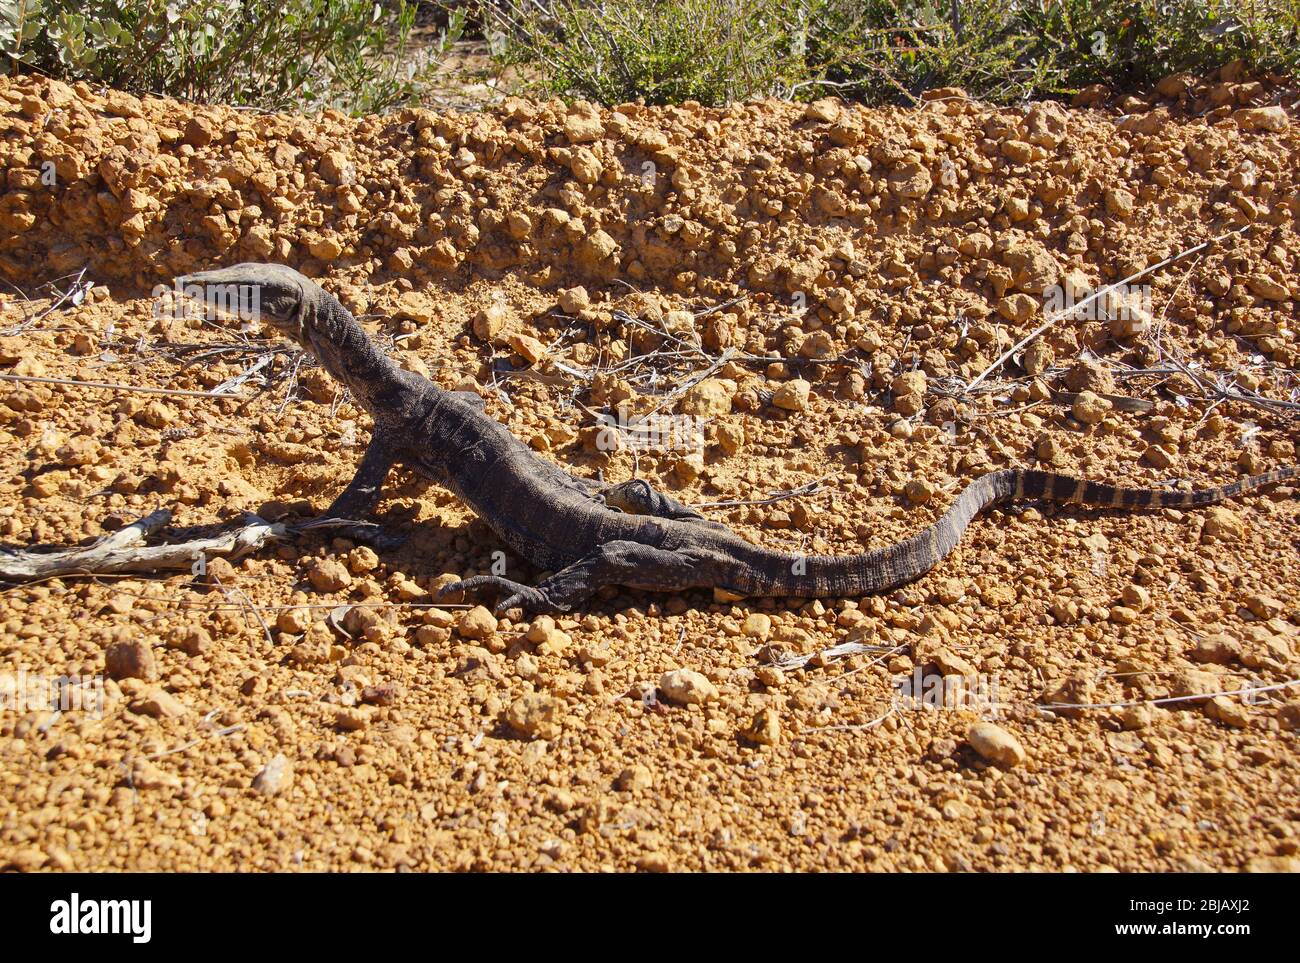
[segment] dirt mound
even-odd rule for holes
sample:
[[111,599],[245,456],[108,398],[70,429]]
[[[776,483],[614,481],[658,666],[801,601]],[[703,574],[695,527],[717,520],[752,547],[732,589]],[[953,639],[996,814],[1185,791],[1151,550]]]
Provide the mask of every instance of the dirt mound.
[[[934,520],[966,481],[994,468],[1041,466],[1117,483],[1219,482],[1296,461],[1299,124],[1245,83],[1215,86],[1212,103],[1163,101],[1126,115],[1042,105],[998,110],[940,90],[916,111],[866,110],[837,103],[602,108],[514,100],[485,113],[302,118],[187,105],[26,79],[0,81],[0,275],[0,407],[0,540],[16,545],[81,543],[167,504],[181,526],[212,526],[248,509],[274,519],[319,511],[349,481],[369,421],[310,363],[239,325],[177,315],[154,289],[184,272],[246,260],[284,261],[322,280],[408,368],[485,395],[490,411],[547,457],[614,482],[640,474],[691,503],[755,502],[820,481],[807,495],[708,509],[751,539],[789,550],[850,551],[894,541]],[[1295,862],[1297,690],[1277,687],[1300,676],[1296,501],[1287,487],[1210,511],[1128,515],[1033,508],[981,518],[939,570],[888,597],[791,603],[612,593],[573,618],[517,624],[429,601],[440,579],[489,570],[502,547],[447,493],[400,476],[376,517],[411,538],[384,554],[343,541],[301,540],[195,577],[53,580],[0,595],[0,758],[4,761],[0,865],[99,868],[1283,868]],[[699,446],[609,446],[599,412],[625,423],[653,410],[705,418]],[[1046,315],[1202,241],[1243,230],[1103,298],[967,388]],[[94,679],[107,671],[102,713],[14,702],[54,677]],[[996,701],[996,728],[972,727],[990,706],[916,707],[905,686],[942,680]],[[205,392],[237,382],[245,398],[150,395],[33,378]],[[1205,697],[1245,687],[1273,689],[1253,696]]]

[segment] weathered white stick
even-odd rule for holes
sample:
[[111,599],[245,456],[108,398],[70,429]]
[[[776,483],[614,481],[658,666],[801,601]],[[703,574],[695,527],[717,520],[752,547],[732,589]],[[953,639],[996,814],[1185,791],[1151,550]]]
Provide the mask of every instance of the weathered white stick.
[[91,574],[191,569],[196,559],[214,557],[239,558],[259,549],[267,540],[284,534],[286,527],[254,517],[244,526],[226,534],[169,545],[147,546],[141,544],[146,536],[159,530],[171,520],[172,512],[161,508],[129,526],[108,535],[85,547],[45,553],[0,551],[0,579],[17,581],[71,574]]

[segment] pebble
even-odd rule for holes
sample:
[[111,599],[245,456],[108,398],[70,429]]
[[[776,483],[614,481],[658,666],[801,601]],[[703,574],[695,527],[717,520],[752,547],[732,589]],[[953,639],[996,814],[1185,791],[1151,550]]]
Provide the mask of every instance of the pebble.
[[1003,767],[1011,768],[1023,764],[1027,757],[1025,750],[1019,740],[1013,735],[996,724],[988,722],[980,722],[972,725],[967,734],[967,741],[980,756]]
[[286,790],[292,785],[294,777],[294,770],[292,764],[282,752],[269,760],[253,779],[252,785],[255,790],[263,795],[270,796],[277,795]]
[[797,379],[784,383],[774,391],[772,402],[775,406],[784,410],[801,411],[807,407],[809,401],[811,387],[810,383],[802,379]]
[[1079,392],[1072,406],[1072,414],[1079,422],[1089,425],[1099,424],[1113,408],[1112,403],[1090,391],[1086,391]]
[[1206,510],[1203,528],[1203,535],[1224,540],[1237,540],[1244,534],[1245,526],[1239,515],[1224,506],[1212,506]]
[[776,710],[770,707],[765,707],[756,713],[749,724],[741,733],[744,738],[756,744],[766,746],[774,746],[780,743],[781,735],[780,717]]
[[334,558],[317,559],[307,571],[307,577],[312,586],[321,592],[328,593],[338,592],[348,587],[352,582],[352,576],[342,562]]
[[615,784],[617,789],[622,792],[635,792],[651,788],[653,784],[653,777],[651,772],[645,765],[636,764],[623,770],[617,778]]
[[585,287],[580,286],[560,290],[558,297],[558,304],[561,310],[568,314],[574,315],[590,307],[591,303],[589,295]]
[[490,610],[483,606],[479,605],[463,614],[457,623],[456,628],[458,634],[464,638],[474,640],[482,640],[492,637],[497,631],[499,623]]
[[130,705],[131,711],[157,718],[180,718],[188,713],[188,708],[171,694],[157,687],[148,687],[140,692]]
[[159,673],[152,647],[147,641],[140,639],[111,643],[105,654],[105,672],[114,679],[134,678],[149,681],[158,679]]
[[742,630],[746,636],[765,643],[770,637],[772,632],[772,618],[765,613],[755,612],[748,615],[743,623]]
[[560,702],[547,694],[531,693],[520,697],[509,706],[504,715],[503,720],[510,729],[523,737],[551,739],[559,733],[559,724]]
[[352,732],[364,730],[369,726],[371,713],[368,707],[362,706],[353,706],[338,708],[334,715],[334,724],[341,730]]
[[1250,725],[1250,717],[1247,709],[1238,700],[1223,696],[1219,696],[1205,702],[1204,712],[1207,716],[1233,728],[1244,728]]
[[924,504],[931,500],[936,492],[935,486],[926,479],[916,478],[907,482],[904,488],[904,493],[909,502],[916,505]]
[[719,693],[715,685],[704,675],[693,670],[683,668],[666,672],[660,678],[658,687],[668,701],[680,705],[702,704],[719,698]]
[[132,764],[131,775],[131,784],[135,789],[149,790],[161,788],[179,788],[182,784],[180,779],[175,775],[164,771],[159,768],[151,761],[142,757],[137,757]]

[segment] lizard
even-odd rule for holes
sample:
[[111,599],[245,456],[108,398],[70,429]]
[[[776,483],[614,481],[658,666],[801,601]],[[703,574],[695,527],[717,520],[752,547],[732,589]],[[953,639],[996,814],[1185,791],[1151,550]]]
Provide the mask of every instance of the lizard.
[[843,598],[882,593],[914,580],[938,565],[956,546],[975,516],[994,504],[1037,500],[1123,510],[1202,507],[1300,476],[1300,466],[1287,466],[1220,486],[1191,491],[1118,487],[1043,470],[1015,468],[991,471],[971,481],[936,522],[896,544],[855,554],[811,555],[779,551],[757,545],[640,479],[614,484],[577,476],[541,457],[486,412],[483,399],[476,392],[450,391],[395,364],[337,299],[313,281],[285,265],[246,263],[177,278],[189,294],[219,284],[239,293],[240,307],[303,348],[371,414],[375,426],[354,477],[325,513],[328,517],[361,520],[376,506],[389,471],[398,463],[456,494],[519,556],[552,573],[533,586],[496,575],[475,575],[444,586],[439,594],[496,592],[498,616],[513,610],[553,614],[573,611],[604,586],[664,592],[713,587],[742,598],[767,596]]

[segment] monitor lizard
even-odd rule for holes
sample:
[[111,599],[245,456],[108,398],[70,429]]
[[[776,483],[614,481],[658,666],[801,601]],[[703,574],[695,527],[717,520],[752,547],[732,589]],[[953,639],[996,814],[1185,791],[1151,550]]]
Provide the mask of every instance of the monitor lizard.
[[1126,510],[1168,507],[1198,508],[1299,476],[1300,468],[1289,466],[1217,487],[1193,491],[1123,488],[1039,470],[997,470],[972,480],[939,520],[902,542],[859,554],[814,556],[759,547],[640,479],[614,484],[577,476],[540,457],[485,411],[483,400],[474,392],[449,391],[399,366],[379,349],[340,302],[310,279],[284,265],[247,263],[177,278],[177,283],[206,293],[215,284],[239,297],[241,310],[251,312],[310,353],[374,418],[373,434],[352,481],[327,510],[328,517],[362,520],[375,507],[390,468],[398,463],[453,491],[521,557],[551,574],[534,587],[497,575],[476,575],[446,586],[441,593],[496,591],[498,615],[514,608],[541,613],[570,612],[605,585],[664,592],[713,587],[740,596],[853,597],[882,592],[913,580],[933,568],[951,552],[976,514],[997,503],[1042,500]]

